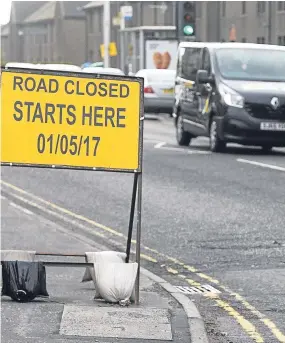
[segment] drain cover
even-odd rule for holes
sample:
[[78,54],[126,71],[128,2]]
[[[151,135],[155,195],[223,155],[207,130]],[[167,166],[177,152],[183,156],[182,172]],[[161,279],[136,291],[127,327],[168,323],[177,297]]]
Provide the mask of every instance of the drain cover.
[[181,292],[185,294],[199,294],[216,293],[216,294],[221,293],[221,292],[215,288],[209,285],[203,285],[199,286],[193,286],[189,287],[185,286],[173,286]]

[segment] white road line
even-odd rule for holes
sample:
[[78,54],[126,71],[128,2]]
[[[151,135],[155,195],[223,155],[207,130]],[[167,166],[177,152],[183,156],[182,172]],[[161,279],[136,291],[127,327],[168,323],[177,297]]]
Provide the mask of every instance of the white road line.
[[166,147],[162,145],[163,146],[158,146],[156,147],[162,149],[160,150],[176,151],[188,154],[210,154],[212,153],[208,151],[198,150],[190,150],[182,148],[170,147]]
[[1,199],[4,200],[7,198],[1,195]]
[[285,153],[285,149],[283,148],[274,148],[274,151],[281,152],[281,153]]
[[157,139],[152,139],[144,138],[143,141],[145,143],[159,143],[162,141]]
[[186,151],[187,153],[187,150],[182,148],[181,150],[181,148],[169,147],[163,147],[165,146],[161,147],[161,150],[176,151],[185,153]]
[[11,206],[20,210],[26,214],[31,215],[33,215],[33,212],[29,211],[30,210],[26,209],[23,207],[14,203],[15,202],[10,202]]
[[165,144],[166,146],[166,142],[161,142],[157,143],[154,147],[155,148],[160,148],[164,146]]
[[212,153],[208,151],[198,150],[188,150],[187,153],[190,154],[210,154]]
[[280,171],[285,172],[285,167],[276,166],[276,165],[267,164],[250,160],[244,159],[237,159],[238,162],[250,164],[261,167],[266,168],[267,168]]

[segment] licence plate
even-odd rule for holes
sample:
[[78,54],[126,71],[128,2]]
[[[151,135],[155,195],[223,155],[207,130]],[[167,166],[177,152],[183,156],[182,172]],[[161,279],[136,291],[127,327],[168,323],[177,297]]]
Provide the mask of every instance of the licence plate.
[[172,88],[168,89],[164,89],[164,94],[173,94],[174,93],[174,89]]
[[285,131],[285,123],[269,122],[262,122],[260,126],[261,131],[262,130],[271,131]]

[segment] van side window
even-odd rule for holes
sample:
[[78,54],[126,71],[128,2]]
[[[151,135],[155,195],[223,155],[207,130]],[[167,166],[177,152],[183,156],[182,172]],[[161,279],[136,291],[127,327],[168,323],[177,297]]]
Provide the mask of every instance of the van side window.
[[208,50],[206,49],[204,49],[203,54],[203,64],[202,69],[207,71],[209,76],[212,72],[211,63],[210,54]]
[[182,78],[184,78],[188,80],[195,81],[196,79],[196,75],[199,68],[199,67],[201,48],[186,48],[185,51],[184,55],[182,57],[182,66],[181,74]]

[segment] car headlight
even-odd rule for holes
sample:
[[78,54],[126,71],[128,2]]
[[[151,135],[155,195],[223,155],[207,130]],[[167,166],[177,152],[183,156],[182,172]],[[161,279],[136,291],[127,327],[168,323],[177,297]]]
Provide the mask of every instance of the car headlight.
[[244,106],[244,98],[238,93],[229,87],[223,84],[220,84],[219,86],[219,90],[222,100],[226,105],[239,108],[243,108]]

